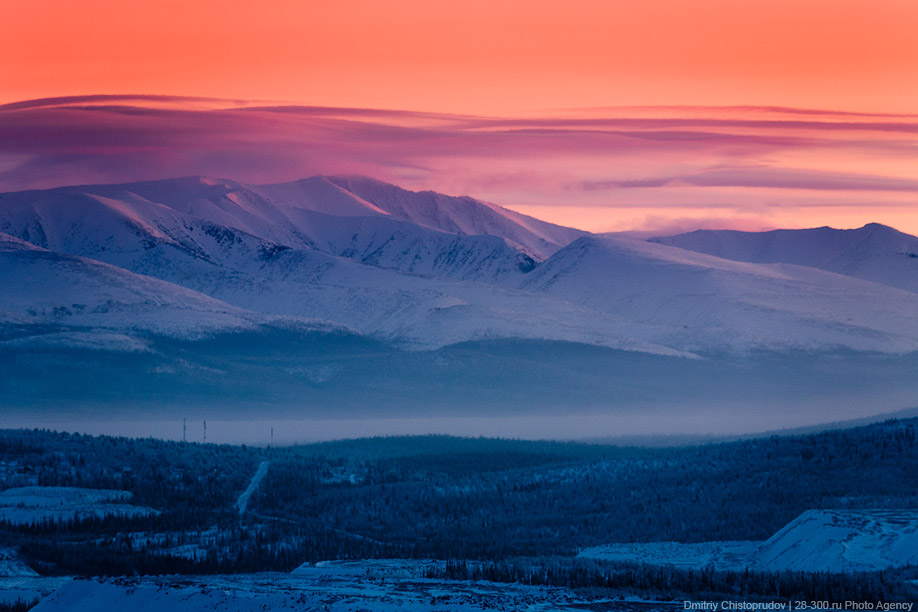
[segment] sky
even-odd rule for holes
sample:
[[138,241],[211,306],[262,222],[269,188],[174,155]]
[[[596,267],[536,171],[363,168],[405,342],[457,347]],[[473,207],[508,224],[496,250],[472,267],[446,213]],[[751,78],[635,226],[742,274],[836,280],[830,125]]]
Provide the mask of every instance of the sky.
[[5,0],[0,40],[0,189],[11,190],[90,182],[122,182],[199,173],[257,183],[290,180],[318,173],[361,173],[416,189],[473,195],[545,219],[596,231],[831,226],[854,227],[876,220],[918,234],[918,3],[911,0],[646,0],[640,3],[613,0],[420,2],[416,0],[311,2],[281,0],[180,2],[169,0]]

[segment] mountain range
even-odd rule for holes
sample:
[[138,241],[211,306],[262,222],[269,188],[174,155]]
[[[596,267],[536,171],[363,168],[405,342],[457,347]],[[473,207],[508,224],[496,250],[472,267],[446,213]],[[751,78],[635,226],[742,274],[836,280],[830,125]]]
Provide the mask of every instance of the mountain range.
[[0,354],[9,365],[0,376],[0,391],[10,409],[77,404],[106,412],[128,405],[146,406],[259,404],[294,414],[391,414],[552,411],[661,410],[663,406],[702,406],[798,405],[815,397],[845,395],[836,416],[862,416],[863,410],[901,409],[918,387],[908,374],[918,352],[918,238],[873,223],[858,230],[811,229],[755,233],[708,231],[638,240],[592,234],[552,224],[471,198],[407,190],[365,177],[320,176],[285,184],[255,185],[196,177],[117,185],[93,185],[0,194]]

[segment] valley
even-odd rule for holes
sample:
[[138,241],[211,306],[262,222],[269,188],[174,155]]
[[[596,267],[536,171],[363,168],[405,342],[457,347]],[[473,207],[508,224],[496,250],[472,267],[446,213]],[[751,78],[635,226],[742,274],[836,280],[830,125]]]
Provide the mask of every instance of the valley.
[[681,447],[658,448],[437,436],[373,438],[269,448],[74,435],[42,431],[0,431],[0,461],[3,465],[0,499],[84,497],[85,508],[40,505],[0,504],[0,547],[5,551],[0,580],[0,602],[28,596],[43,600],[38,610],[55,610],[64,602],[97,611],[113,605],[167,605],[181,612],[233,606],[358,605],[383,610],[392,605],[425,605],[436,594],[432,609],[534,606],[526,609],[667,610],[685,600],[736,597],[758,602],[804,599],[909,601],[915,596],[914,533],[916,426],[914,418],[823,433]]

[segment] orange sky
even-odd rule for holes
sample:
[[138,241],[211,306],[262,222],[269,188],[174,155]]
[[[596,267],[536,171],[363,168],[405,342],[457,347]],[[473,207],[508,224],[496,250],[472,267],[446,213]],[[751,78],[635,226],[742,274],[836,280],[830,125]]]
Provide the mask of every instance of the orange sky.
[[259,0],[80,0],[5,0],[0,28],[0,102],[64,95],[112,93],[172,94],[289,101],[308,104],[514,115],[535,109],[641,104],[750,104],[893,112],[918,112],[918,3],[913,0],[566,0],[432,2],[428,0]]
[[[918,234],[918,3],[914,0],[465,0],[459,3],[422,0],[3,0],[0,15],[0,104],[46,97],[106,94],[201,96],[223,99],[209,103],[138,98],[123,103],[168,109],[165,115],[78,110],[79,99],[56,109],[0,108],[0,189],[43,187],[70,182],[126,181],[200,172],[255,182],[299,178],[309,172],[361,172],[411,188],[470,194],[560,223],[598,231],[641,228],[853,226],[876,220]],[[228,100],[435,112],[444,116],[405,115],[394,128],[391,117],[323,117],[223,112]],[[786,113],[767,106],[879,114]],[[591,117],[613,122],[594,128],[576,121]],[[674,117],[672,125],[628,121]],[[560,119],[559,125],[538,123],[547,117]]]

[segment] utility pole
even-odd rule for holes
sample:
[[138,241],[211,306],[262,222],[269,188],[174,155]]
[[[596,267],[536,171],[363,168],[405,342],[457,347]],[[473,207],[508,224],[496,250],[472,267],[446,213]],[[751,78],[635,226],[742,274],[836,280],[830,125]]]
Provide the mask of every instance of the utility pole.
[[205,443],[206,445],[207,439],[207,431],[206,420],[204,420],[203,423],[203,443]]
[[183,443],[187,443],[187,419],[183,419]]
[[274,429],[275,428],[271,427],[270,434],[270,447],[273,447],[274,441]]

